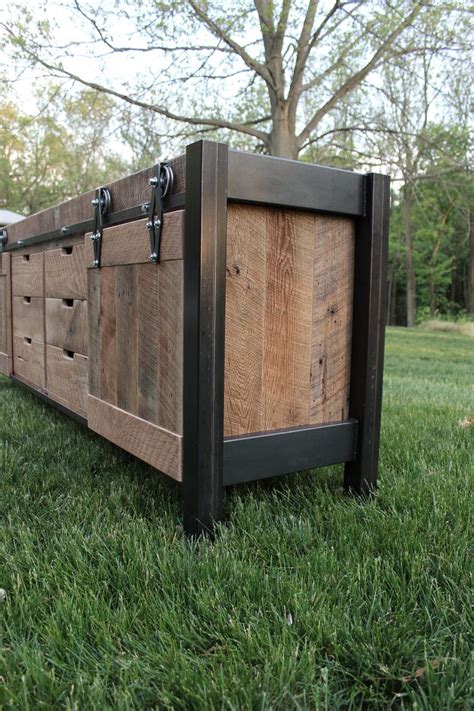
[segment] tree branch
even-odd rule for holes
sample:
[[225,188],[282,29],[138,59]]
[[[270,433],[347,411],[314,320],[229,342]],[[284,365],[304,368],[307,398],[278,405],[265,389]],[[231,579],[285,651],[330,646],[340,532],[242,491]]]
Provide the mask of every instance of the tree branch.
[[405,29],[411,25],[421,11],[424,4],[419,2],[416,6],[402,22],[391,32],[371,58],[362,68],[350,77],[336,90],[328,101],[319,109],[315,113],[304,129],[297,138],[298,144],[301,146],[308,138],[313,130],[327,113],[345,96],[361,83],[361,82],[384,56],[395,40]]
[[212,33],[226,44],[244,61],[246,65],[262,77],[267,84],[272,84],[272,78],[266,67],[248,54],[244,47],[240,45],[231,37],[193,0],[187,0],[196,15],[209,29]]
[[[177,114],[164,107],[137,99],[105,86],[88,80],[62,67],[51,64],[23,45],[22,50],[34,61],[57,75],[65,76],[72,80],[97,91],[113,96],[133,105],[152,111],[172,120],[186,123],[196,126],[207,126],[228,129],[255,137],[268,145],[268,133],[255,128],[251,124],[263,122],[271,119],[271,116],[263,117],[252,122],[244,123],[229,121],[224,119],[198,118]],[[9,27],[2,23],[0,24],[13,40],[19,41]]]

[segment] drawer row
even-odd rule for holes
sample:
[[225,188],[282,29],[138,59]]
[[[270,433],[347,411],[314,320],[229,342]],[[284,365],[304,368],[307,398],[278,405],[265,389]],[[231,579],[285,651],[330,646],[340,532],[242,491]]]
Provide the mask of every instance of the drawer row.
[[27,337],[13,336],[14,364],[14,373],[35,386],[44,390],[53,398],[62,404],[83,416],[87,416],[88,374],[88,358],[80,354],[61,348],[39,342]]
[[11,265],[12,291],[12,296],[78,299],[87,300],[87,273],[84,243],[72,246],[49,250],[43,253],[12,255]]
[[66,299],[46,298],[31,296],[12,296],[13,335],[17,337],[24,337],[31,340],[65,349],[84,356],[88,355],[88,338],[87,301],[75,299]]

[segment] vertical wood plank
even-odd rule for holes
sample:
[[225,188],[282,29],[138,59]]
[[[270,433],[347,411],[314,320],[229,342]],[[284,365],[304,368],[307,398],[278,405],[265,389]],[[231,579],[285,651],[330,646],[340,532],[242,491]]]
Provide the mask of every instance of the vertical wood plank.
[[226,436],[258,431],[264,429],[263,416],[262,372],[265,299],[265,255],[264,240],[266,229],[266,208],[230,204],[228,208],[226,277],[226,322],[224,432]]
[[158,358],[158,351],[160,335],[160,312],[162,307],[159,300],[159,282],[162,265],[146,264],[139,266],[137,291],[138,345],[137,375],[138,401],[138,416],[155,424],[159,424]]
[[309,423],[310,411],[309,389],[311,360],[311,332],[313,275],[314,219],[312,215],[275,209],[267,211],[266,238],[265,242],[266,258],[266,288],[263,385],[265,395],[264,412],[264,429],[267,430]]
[[323,423],[343,420],[348,417],[350,374],[350,351],[351,345],[354,261],[355,229],[353,220],[344,218],[318,215],[315,219],[314,287],[313,299],[311,393],[311,423]]
[[[101,268],[100,315],[100,395],[103,400],[115,405],[117,401],[117,344],[116,333],[117,329],[116,300],[116,268]],[[135,327],[131,323],[129,328]]]
[[137,377],[137,364],[138,360],[137,341],[138,332],[137,325],[137,290],[136,269],[134,265],[116,267],[116,319],[117,347],[117,406],[130,413],[137,414],[138,406]]
[[183,369],[183,265],[182,261],[170,261],[159,265],[159,310],[158,378],[159,416],[158,424],[162,427],[178,434],[182,434],[182,391]]
[[7,354],[7,276],[0,276],[0,353]]
[[101,361],[101,277],[101,271],[97,269],[92,270],[88,270],[88,316],[89,334],[88,338],[89,346],[89,392],[97,398],[101,398],[101,385],[100,381]]

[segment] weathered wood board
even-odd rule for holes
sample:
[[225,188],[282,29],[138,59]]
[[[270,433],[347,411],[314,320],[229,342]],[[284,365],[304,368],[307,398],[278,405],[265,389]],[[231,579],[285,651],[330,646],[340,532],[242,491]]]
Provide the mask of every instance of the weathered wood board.
[[62,348],[46,345],[46,385],[48,394],[75,412],[85,417],[87,416],[88,376],[88,359],[84,356]]
[[92,395],[161,427],[182,434],[182,261],[172,261],[158,265],[151,264],[118,266],[89,271],[89,325],[90,391]]
[[342,420],[347,417],[349,393],[355,227],[351,219],[274,208],[228,205],[227,257],[224,432],[226,436]]
[[88,355],[88,333],[87,304],[86,300],[46,298],[45,302],[46,332],[46,344],[84,355]]

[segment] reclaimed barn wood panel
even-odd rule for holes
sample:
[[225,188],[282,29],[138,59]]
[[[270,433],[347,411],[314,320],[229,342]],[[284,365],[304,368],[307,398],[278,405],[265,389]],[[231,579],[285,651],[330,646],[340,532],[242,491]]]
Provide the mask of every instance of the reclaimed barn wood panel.
[[170,261],[157,264],[122,265],[89,270],[89,294],[88,307],[89,317],[90,393],[96,398],[171,432],[182,433],[182,356],[183,272],[182,261]]
[[0,274],[0,373],[8,374],[8,363],[7,330],[7,277]]
[[62,404],[82,416],[87,416],[88,376],[88,358],[78,353],[46,344],[46,383],[48,394]]
[[11,270],[11,254],[0,254],[0,373],[10,375],[12,371],[12,328],[11,305],[11,280],[10,276]]
[[19,336],[28,337],[36,341],[43,342],[45,338],[44,309],[44,299],[41,297],[32,297],[12,296],[13,331],[14,336]]
[[59,299],[47,298],[45,309],[46,331],[46,344],[65,349],[83,355],[88,355],[88,335],[87,302],[75,299]]
[[226,342],[224,431],[226,436],[341,420],[346,416],[349,391],[350,357],[350,338],[352,311],[354,238],[353,220],[275,208],[229,205],[228,215],[226,287]]
[[45,277],[45,296],[52,298],[60,298],[87,299],[87,276],[85,256],[85,248],[84,244],[72,246],[50,250],[44,253]]
[[318,216],[316,224],[316,239],[315,243],[312,330],[311,410],[310,422],[314,424],[342,420],[348,418],[350,372],[354,270],[355,226],[353,220],[330,216]]
[[[104,229],[101,248],[101,267],[142,263],[149,263],[151,250],[149,235],[146,225],[149,219],[143,219]],[[183,259],[184,210],[164,214],[162,230],[160,261]],[[93,258],[93,246],[88,233],[85,241],[86,257],[86,266],[92,268]]]
[[15,296],[44,297],[44,255],[40,253],[31,254],[25,253],[21,255],[12,254],[11,263],[12,295]]
[[15,375],[20,377],[39,388],[45,388],[45,344],[25,337],[13,336],[13,371]]
[[171,477],[179,481],[182,481],[182,436],[155,425],[139,417],[89,395],[88,402],[88,427],[118,446]]

